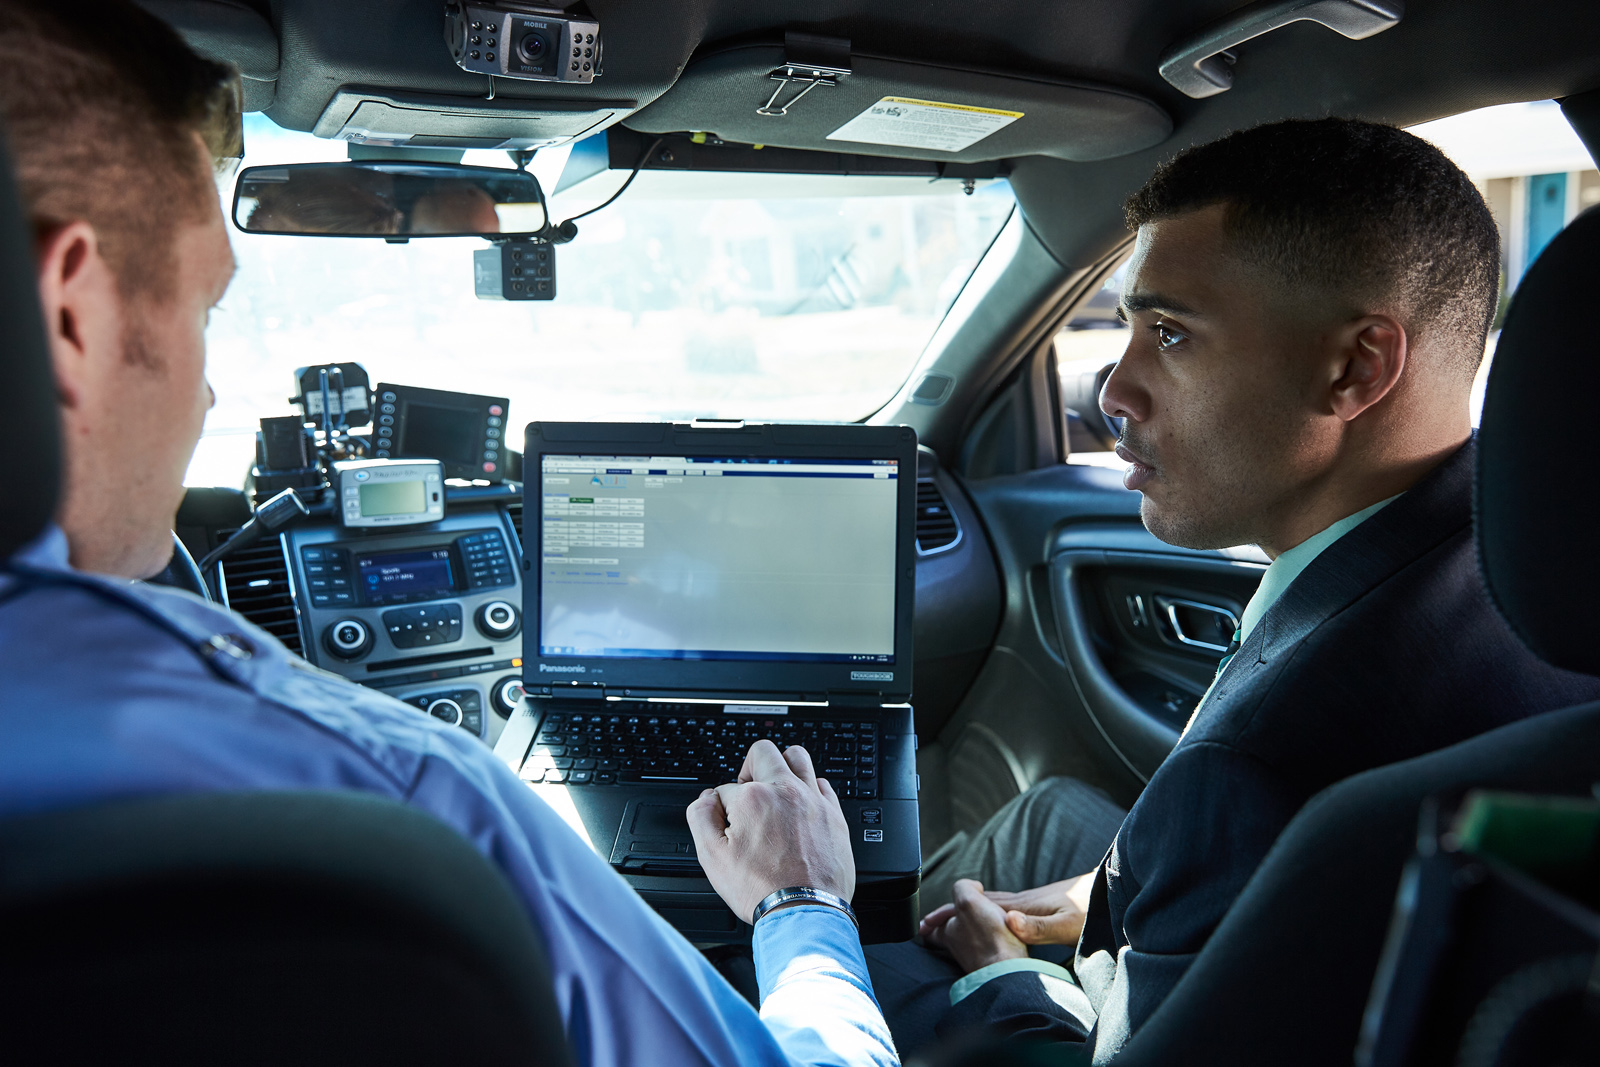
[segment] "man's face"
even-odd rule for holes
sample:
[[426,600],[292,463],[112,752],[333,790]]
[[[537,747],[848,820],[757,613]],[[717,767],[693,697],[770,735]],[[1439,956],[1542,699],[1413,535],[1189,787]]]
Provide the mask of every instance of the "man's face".
[[173,231],[173,279],[162,291],[123,296],[104,267],[73,308],[81,358],[71,359],[74,403],[63,412],[68,435],[66,490],[60,514],[77,567],[129,577],[145,577],[163,570],[172,554],[171,528],[184,492],[183,479],[214,397],[205,376],[205,330],[209,311],[224,292],[235,267],[218,201],[211,195]]
[[1141,226],[1127,272],[1121,311],[1132,329],[1128,348],[1103,388],[1100,403],[1106,414],[1125,420],[1117,452],[1133,465],[1125,477],[1126,487],[1143,492],[1141,515],[1149,531],[1168,543],[1199,549],[1261,542],[1277,518],[1293,508],[1337,444],[1326,419],[1318,419],[1320,362],[1316,357],[1331,323],[1309,321],[1268,277],[1252,271],[1232,253],[1223,228],[1223,207],[1215,206]]
[[[203,223],[191,223],[178,230],[175,241],[176,281],[167,300],[139,300],[129,305],[125,333],[126,438],[139,446],[141,474],[150,479],[148,490],[152,503],[153,518],[168,533],[184,492],[183,479],[215,397],[205,375],[205,331],[210,310],[223,295],[235,267],[221,213],[214,209]],[[159,566],[164,566],[171,551],[169,538]]]

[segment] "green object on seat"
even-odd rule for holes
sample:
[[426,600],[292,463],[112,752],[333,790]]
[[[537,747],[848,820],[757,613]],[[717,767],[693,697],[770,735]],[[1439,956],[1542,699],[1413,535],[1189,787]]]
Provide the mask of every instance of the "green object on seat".
[[1477,790],[1468,793],[1457,815],[1453,832],[1461,851],[1493,859],[1543,880],[1592,864],[1600,851],[1600,799],[1566,796],[1546,796],[1505,792]]

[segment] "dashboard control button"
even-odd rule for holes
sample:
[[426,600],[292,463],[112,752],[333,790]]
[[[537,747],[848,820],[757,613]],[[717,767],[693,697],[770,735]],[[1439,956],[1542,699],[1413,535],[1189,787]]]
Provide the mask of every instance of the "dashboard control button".
[[502,680],[494,686],[491,696],[491,702],[497,713],[507,718],[516,708],[525,695],[524,684],[521,676],[514,676]]
[[324,631],[323,638],[324,647],[334,656],[343,660],[354,660],[366,654],[373,646],[373,634],[367,624],[358,619],[348,618],[335,621]]
[[461,706],[455,699],[447,698],[441,698],[431,701],[426,709],[427,713],[450,725],[457,725],[461,723],[464,714]]
[[497,640],[505,640],[515,635],[520,627],[520,616],[515,607],[503,600],[496,600],[483,605],[476,614],[475,621],[480,631],[487,637]]
[[451,643],[460,640],[463,634],[463,617],[461,605],[454,603],[446,603],[398,608],[383,612],[381,618],[391,642],[398,648],[410,648]]

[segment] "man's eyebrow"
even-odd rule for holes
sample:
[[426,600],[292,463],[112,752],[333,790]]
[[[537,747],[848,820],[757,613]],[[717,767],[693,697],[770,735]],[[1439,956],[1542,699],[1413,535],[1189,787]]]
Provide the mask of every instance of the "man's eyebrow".
[[1124,295],[1119,305],[1119,311],[1124,316],[1146,311],[1166,312],[1174,315],[1189,316],[1200,316],[1199,312],[1178,300],[1156,293],[1138,293],[1129,295]]

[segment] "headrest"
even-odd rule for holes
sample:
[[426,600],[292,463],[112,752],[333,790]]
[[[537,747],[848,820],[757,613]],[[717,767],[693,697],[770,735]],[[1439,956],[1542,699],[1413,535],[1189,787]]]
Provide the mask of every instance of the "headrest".
[[1600,331],[1592,313],[1600,294],[1600,212],[1591,211],[1578,218],[1547,247],[1525,275],[1509,308],[1495,354],[1480,426],[1475,515],[1481,565],[1493,600],[1511,627],[1533,652],[1556,667],[1600,675],[1600,484]]
[[32,230],[22,210],[8,153],[0,138],[0,467],[6,475],[6,501],[0,508],[0,561],[36,537],[53,516],[59,491],[60,438],[54,382],[39,301]]

